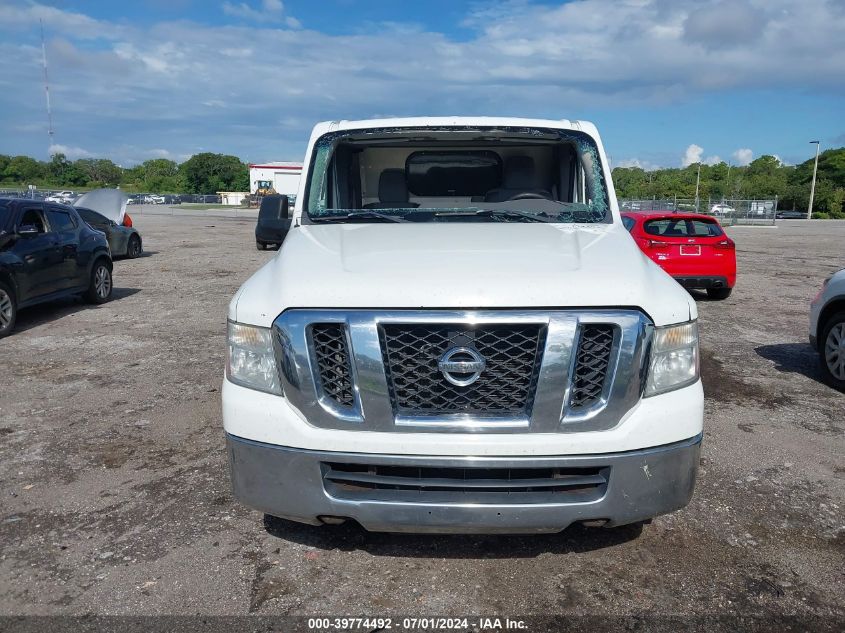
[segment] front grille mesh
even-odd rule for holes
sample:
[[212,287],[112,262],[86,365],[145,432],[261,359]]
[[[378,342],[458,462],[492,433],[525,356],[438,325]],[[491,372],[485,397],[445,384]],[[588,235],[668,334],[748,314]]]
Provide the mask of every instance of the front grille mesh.
[[613,325],[599,324],[588,324],[582,326],[574,371],[570,400],[570,407],[575,409],[589,407],[595,403],[601,398],[608,375],[615,329]]
[[[390,394],[397,413],[423,415],[470,413],[478,415],[529,415],[539,371],[545,339],[545,327],[537,324],[480,325],[475,327],[459,324],[385,324],[380,329],[381,343]],[[486,368],[476,382],[466,387],[458,387],[448,382],[438,368],[438,360],[451,347],[470,347],[479,352],[486,362]]]
[[320,386],[324,395],[328,398],[343,406],[352,406],[354,402],[353,387],[351,375],[350,358],[344,325],[338,323],[312,324],[311,334],[320,380]]

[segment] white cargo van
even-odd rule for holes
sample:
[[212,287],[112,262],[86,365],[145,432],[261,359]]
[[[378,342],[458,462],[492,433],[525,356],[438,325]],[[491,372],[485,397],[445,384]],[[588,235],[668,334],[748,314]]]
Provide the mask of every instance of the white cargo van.
[[607,160],[596,128],[587,122],[473,117],[395,119],[320,123],[311,136],[290,229],[279,252],[238,290],[228,309],[228,357],[222,399],[234,492],[244,503],[270,514],[315,525],[353,520],[374,531],[491,532],[550,532],[577,522],[610,527],[644,520],[684,507],[693,493],[704,421],[695,303],[687,292],[642,253],[622,225]]

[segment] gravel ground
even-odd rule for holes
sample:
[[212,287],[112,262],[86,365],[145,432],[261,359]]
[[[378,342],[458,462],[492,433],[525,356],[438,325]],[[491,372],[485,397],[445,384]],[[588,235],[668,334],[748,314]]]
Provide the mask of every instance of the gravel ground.
[[230,494],[219,399],[224,354],[225,308],[236,288],[273,253],[256,252],[252,239],[253,219],[193,215],[189,217],[135,216],[148,252],[142,259],[116,262],[114,301],[96,308],[71,299],[21,312],[17,332],[0,344],[0,614],[489,614],[724,614],[845,619],[845,396],[823,385],[806,333],[808,304],[825,276],[844,264],[845,222],[779,223],[778,229],[733,228],[740,264],[740,284],[727,302],[700,301],[706,428],[699,482],[691,506],[642,528],[592,529],[574,527],[556,536],[426,536],[370,534],[350,525],[317,528],[269,519],[236,503]]

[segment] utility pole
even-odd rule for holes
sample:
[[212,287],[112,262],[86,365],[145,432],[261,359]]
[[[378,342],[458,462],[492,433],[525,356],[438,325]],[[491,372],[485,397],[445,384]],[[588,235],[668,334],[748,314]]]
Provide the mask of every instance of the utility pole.
[[812,181],[807,218],[808,219],[812,219],[812,215],[816,182],[817,171],[820,146],[820,141],[816,140],[809,143],[812,144],[816,144],[816,150]]
[[699,161],[698,165],[696,185],[695,198],[695,204],[696,212],[700,211],[699,210],[699,196],[700,178],[701,164]]

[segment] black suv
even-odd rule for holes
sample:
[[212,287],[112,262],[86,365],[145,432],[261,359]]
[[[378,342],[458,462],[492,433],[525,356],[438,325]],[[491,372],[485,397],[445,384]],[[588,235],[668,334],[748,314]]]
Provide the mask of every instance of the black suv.
[[112,291],[112,259],[105,235],[93,229],[80,218],[73,207],[34,200],[0,198],[0,338],[9,334],[14,327],[18,309],[24,307],[74,294],[82,294],[92,303],[104,303],[110,299]]

